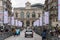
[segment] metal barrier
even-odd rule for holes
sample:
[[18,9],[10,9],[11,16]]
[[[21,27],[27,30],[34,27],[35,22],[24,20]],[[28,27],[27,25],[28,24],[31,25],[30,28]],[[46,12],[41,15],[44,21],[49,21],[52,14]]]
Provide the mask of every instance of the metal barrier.
[[0,35],[0,40],[3,40],[13,35],[12,34],[11,32],[5,32],[1,34]]
[[4,37],[1,33],[0,36],[0,40],[4,40]]
[[35,27],[34,31],[36,31],[34,32],[38,34],[41,35],[42,31],[41,32],[40,27]]
[[49,34],[47,34],[47,40],[60,40],[60,38],[56,37],[57,36],[52,36]]
[[60,40],[60,38],[56,37],[52,37],[52,36],[46,40]]
[[[60,38],[56,37],[57,36],[52,36],[49,34],[47,34],[47,40],[60,40]],[[39,30],[37,26],[34,30],[37,34],[41,35],[42,30],[41,32],[40,28]]]

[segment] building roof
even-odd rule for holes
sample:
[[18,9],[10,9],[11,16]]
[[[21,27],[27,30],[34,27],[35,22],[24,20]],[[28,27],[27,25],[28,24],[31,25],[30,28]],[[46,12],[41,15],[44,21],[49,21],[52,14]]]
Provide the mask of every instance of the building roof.
[[[31,9],[36,9],[43,8],[45,6],[42,4],[39,3],[31,5]],[[13,9],[16,9],[23,10],[27,8],[25,7],[20,7],[16,8]],[[29,3],[29,2],[28,1],[28,3]]]
[[36,4],[31,5],[31,7],[35,7],[42,8],[44,7],[44,4],[38,3]]
[[[14,8],[15,11],[15,9],[18,10],[16,9],[23,10],[28,10],[24,7],[20,7],[18,8]],[[37,9],[41,9],[36,7],[31,7],[32,10]]]

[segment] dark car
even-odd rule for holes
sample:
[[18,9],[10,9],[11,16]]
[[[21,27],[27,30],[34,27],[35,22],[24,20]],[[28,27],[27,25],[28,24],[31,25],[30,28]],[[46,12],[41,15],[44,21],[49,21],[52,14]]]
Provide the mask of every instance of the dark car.
[[25,31],[25,37],[29,37],[27,36],[32,37],[33,37],[33,30],[31,29],[29,29]]

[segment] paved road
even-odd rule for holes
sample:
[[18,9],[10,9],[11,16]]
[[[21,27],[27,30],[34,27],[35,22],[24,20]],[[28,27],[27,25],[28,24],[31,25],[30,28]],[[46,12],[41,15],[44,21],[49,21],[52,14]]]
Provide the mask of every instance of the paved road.
[[42,39],[38,34],[34,33],[34,37],[32,38],[25,38],[24,35],[25,30],[23,30],[19,36],[14,36],[16,37],[12,36],[4,40],[42,40]]

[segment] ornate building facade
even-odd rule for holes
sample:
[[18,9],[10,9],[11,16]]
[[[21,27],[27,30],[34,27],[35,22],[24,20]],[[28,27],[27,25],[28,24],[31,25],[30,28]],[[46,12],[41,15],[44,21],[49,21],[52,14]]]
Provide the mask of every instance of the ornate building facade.
[[58,23],[58,0],[45,0],[45,4],[44,9],[45,11],[49,11],[49,13],[50,17],[49,15],[50,18],[49,18],[51,26],[57,27],[56,26]]
[[4,24],[4,12],[7,11],[8,13],[8,17],[11,17],[12,9],[11,4],[12,6],[11,0],[0,0],[0,26]]
[[23,27],[28,27],[28,26],[32,27],[33,26],[33,22],[38,19],[39,19],[40,15],[41,17],[43,13],[43,8],[33,7],[31,7],[31,3],[30,2],[26,2],[25,4],[26,6],[25,7],[15,8],[14,9],[14,18],[19,20],[23,22]]

